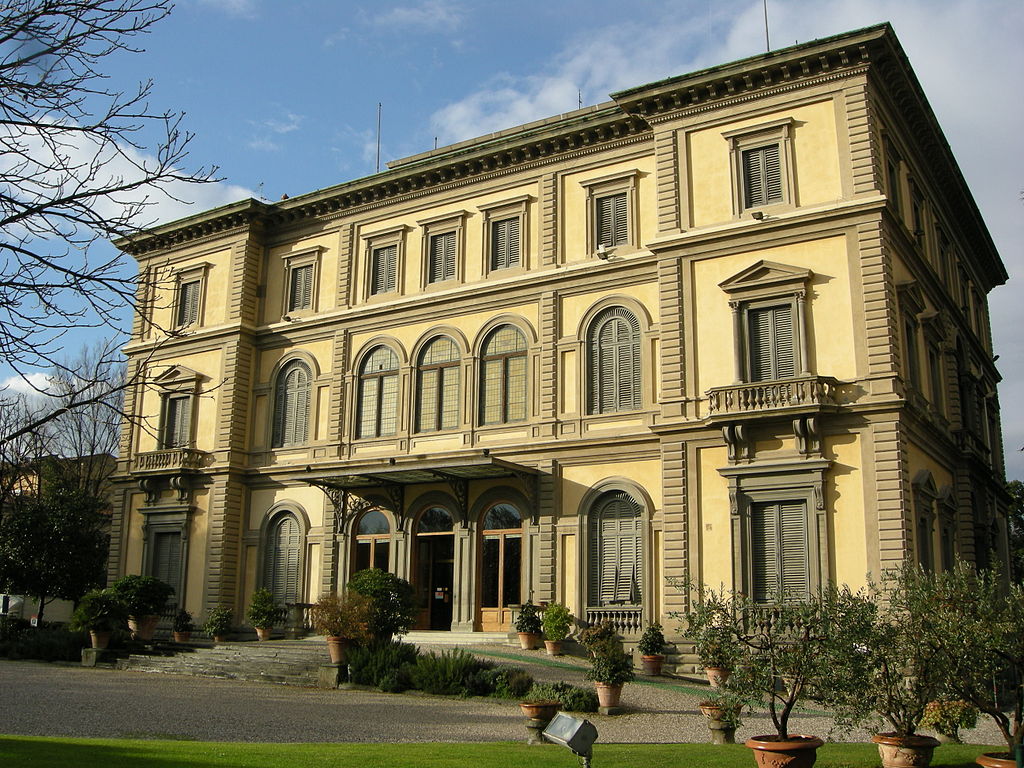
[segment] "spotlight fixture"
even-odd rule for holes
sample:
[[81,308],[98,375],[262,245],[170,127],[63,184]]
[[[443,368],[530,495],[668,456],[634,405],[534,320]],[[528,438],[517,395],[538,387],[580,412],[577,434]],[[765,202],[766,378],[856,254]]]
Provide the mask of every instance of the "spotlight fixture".
[[765,214],[761,211],[755,211],[750,214],[754,220],[761,221],[765,220]]
[[597,247],[596,253],[597,257],[603,260],[608,260],[610,255],[608,247],[605,243],[600,243]]

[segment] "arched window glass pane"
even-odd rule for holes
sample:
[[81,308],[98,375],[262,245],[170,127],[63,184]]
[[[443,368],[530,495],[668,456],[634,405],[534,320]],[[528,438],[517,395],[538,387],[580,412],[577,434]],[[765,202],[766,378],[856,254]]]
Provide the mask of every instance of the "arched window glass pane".
[[422,365],[431,365],[458,361],[459,357],[458,347],[452,339],[446,336],[442,336],[430,342],[422,352],[420,363]]
[[483,527],[485,531],[493,530],[518,529],[522,527],[522,519],[518,510],[513,505],[501,503],[491,507],[487,512],[484,518]]
[[377,346],[367,357],[362,365],[359,386],[359,398],[357,436],[361,438],[386,436],[394,434],[397,428],[398,414],[398,371],[399,362],[397,354],[387,346]]
[[418,373],[417,408],[417,432],[439,431],[458,427],[460,419],[459,394],[460,385],[459,348],[451,338],[443,336],[430,342],[421,354]]
[[526,416],[527,390],[526,339],[520,330],[510,325],[504,325],[492,332],[483,345],[481,367],[481,422],[485,425],[524,420]]
[[296,361],[285,366],[278,376],[275,389],[273,430],[272,442],[273,448],[305,443],[308,437],[308,419],[310,395],[311,373],[307,365]]
[[634,498],[625,492],[613,491],[602,495],[593,506],[588,521],[589,602],[593,606],[620,605],[639,605],[642,599],[641,584],[643,579],[641,508]]
[[590,413],[607,413],[640,409],[642,405],[641,390],[640,329],[636,316],[622,307],[611,307],[598,315],[588,330],[588,355],[589,359],[588,384]]
[[396,353],[388,347],[384,346],[378,346],[373,351],[366,359],[363,366],[362,373],[367,374],[391,371],[397,370],[399,361]]
[[421,516],[418,522],[417,533],[430,533],[451,531],[453,528],[453,523],[452,518],[448,511],[440,507],[430,507]]
[[375,535],[388,534],[390,531],[390,527],[387,517],[379,510],[372,510],[364,515],[360,520],[357,532],[358,535]]

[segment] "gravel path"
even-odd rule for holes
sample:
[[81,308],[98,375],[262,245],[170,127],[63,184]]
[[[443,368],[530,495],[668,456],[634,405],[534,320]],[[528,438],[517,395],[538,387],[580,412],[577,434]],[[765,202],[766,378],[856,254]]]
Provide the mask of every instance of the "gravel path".
[[[9,734],[96,737],[189,739],[215,741],[326,742],[393,742],[512,741],[525,739],[524,720],[515,702],[479,698],[462,699],[411,694],[391,695],[368,691],[328,690],[29,662],[0,661],[0,732]],[[624,689],[623,704],[630,712],[617,716],[587,715],[605,743],[671,743],[708,741],[708,730],[696,706],[708,689],[659,678],[657,682],[639,678]],[[584,679],[585,661],[569,657],[550,659],[541,652],[524,652],[509,647],[489,645],[470,649],[491,660],[524,665],[537,680],[589,685]],[[792,731],[825,735],[832,726],[828,717],[800,713],[791,720]],[[747,714],[737,739],[772,731],[766,716]],[[969,743],[998,744],[1001,740],[986,718],[981,727],[964,734]],[[868,734],[831,734],[833,740],[867,740]]]

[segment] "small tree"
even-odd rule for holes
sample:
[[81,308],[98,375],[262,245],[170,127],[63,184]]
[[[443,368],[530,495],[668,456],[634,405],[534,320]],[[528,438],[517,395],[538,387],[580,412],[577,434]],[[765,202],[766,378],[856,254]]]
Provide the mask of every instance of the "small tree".
[[119,596],[126,606],[130,615],[138,618],[149,615],[158,615],[162,613],[174,591],[173,587],[158,579],[152,577],[130,574],[121,578],[112,585],[113,591]]
[[330,637],[340,637],[359,643],[365,642],[370,639],[369,630],[369,622],[373,604],[372,599],[364,595],[351,591],[346,594],[324,593],[312,607],[310,613],[311,622],[317,633]]
[[348,585],[349,590],[369,597],[373,602],[370,612],[369,629],[375,640],[389,642],[393,637],[405,634],[415,623],[417,616],[414,590],[408,581],[384,570],[374,568],[360,571],[353,575]]
[[258,629],[268,629],[285,620],[285,609],[276,602],[271,591],[266,588],[257,588],[253,593],[246,616],[252,626]]
[[558,603],[551,603],[545,609],[543,614],[542,625],[545,639],[552,642],[562,642],[569,635],[572,625],[572,614],[565,605]]

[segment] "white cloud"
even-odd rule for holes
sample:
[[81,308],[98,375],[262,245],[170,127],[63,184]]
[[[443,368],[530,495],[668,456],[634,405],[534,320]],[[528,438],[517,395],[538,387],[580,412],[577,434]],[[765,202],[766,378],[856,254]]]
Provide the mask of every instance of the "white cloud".
[[[1024,308],[1018,283],[1024,275],[1024,207],[1019,196],[1024,184],[1024,165],[1015,149],[1024,119],[1024,104],[1016,78],[1024,68],[1024,51],[1020,44],[1024,7],[1018,0],[858,0],[774,0],[769,5],[769,29],[774,49],[886,21],[891,21],[978,202],[1013,281],[989,295],[995,343],[1004,380],[999,388],[1009,477],[1024,477],[1024,410],[1016,405],[1024,400]],[[497,75],[478,90],[438,110],[431,118],[432,130],[446,144],[576,109],[578,91],[582,91],[584,105],[599,103],[616,90],[758,54],[764,51],[764,25],[762,1],[709,3],[704,14],[682,13],[676,5],[666,3],[662,18],[589,30],[546,61],[537,61],[534,73]]]
[[246,17],[253,17],[256,13],[257,0],[199,0],[202,4],[213,7],[226,13],[232,15]]
[[45,393],[54,383],[48,374],[40,372],[26,374],[24,377],[15,375],[0,382],[0,396],[14,394],[21,394],[33,396]]
[[424,0],[418,4],[392,8],[371,18],[371,23],[382,26],[400,26],[422,31],[452,31],[460,27],[465,18],[465,12],[459,4],[440,0]]

